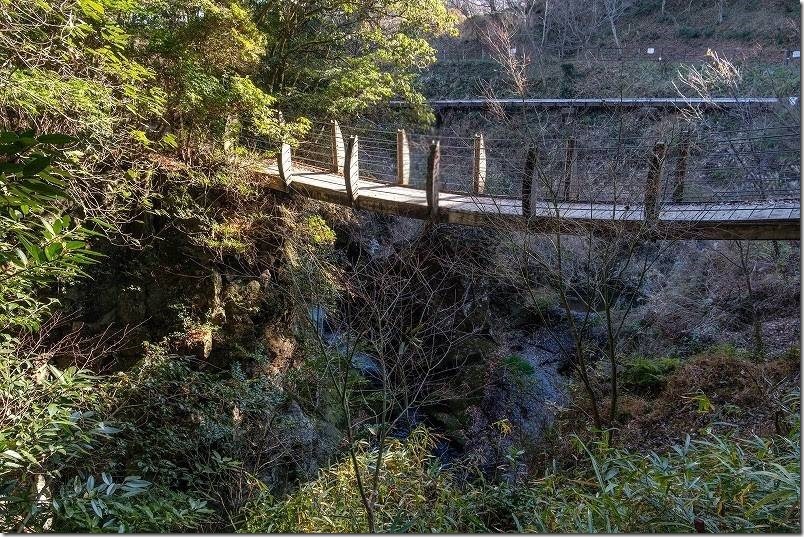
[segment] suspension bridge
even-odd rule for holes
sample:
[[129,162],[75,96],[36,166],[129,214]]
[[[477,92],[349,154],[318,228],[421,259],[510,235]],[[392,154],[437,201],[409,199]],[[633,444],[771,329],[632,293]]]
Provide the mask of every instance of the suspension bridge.
[[481,39],[461,43],[457,49],[448,42],[439,43],[436,57],[438,62],[495,62],[507,55],[521,59],[529,63],[537,59],[546,58],[550,61],[591,61],[613,63],[651,62],[668,64],[679,63],[698,63],[706,61],[710,58],[710,52],[736,62],[753,62],[799,67],[801,56],[801,50],[761,47],[720,47],[713,44],[700,47],[670,46],[655,44],[645,44],[641,46],[624,46],[618,47],[590,46],[540,45],[530,44],[526,37],[524,41],[510,43],[510,47],[490,46]]
[[531,230],[537,232],[580,233],[590,229],[639,232],[650,238],[695,239],[796,240],[800,238],[800,133],[797,127],[771,127],[730,131],[695,132],[679,130],[666,133],[666,138],[649,142],[645,136],[608,138],[606,145],[582,144],[574,137],[515,135],[505,138],[486,138],[481,132],[471,137],[420,134],[367,127],[342,127],[336,122],[314,122],[309,134],[275,149],[258,137],[243,137],[253,148],[271,150],[278,155],[257,169],[270,188],[340,205],[441,223]]
[[[798,102],[798,97],[793,96],[782,99],[773,97],[709,97],[705,98],[673,97],[626,97],[604,98],[462,98],[428,99],[427,104],[435,110],[454,109],[484,109],[498,107],[507,109],[512,108],[573,108],[596,109],[649,107],[675,109],[693,106],[704,109],[724,109],[750,106],[757,107],[768,107],[781,104],[796,106]],[[393,107],[411,107],[409,102],[400,100],[392,100],[389,104]]]

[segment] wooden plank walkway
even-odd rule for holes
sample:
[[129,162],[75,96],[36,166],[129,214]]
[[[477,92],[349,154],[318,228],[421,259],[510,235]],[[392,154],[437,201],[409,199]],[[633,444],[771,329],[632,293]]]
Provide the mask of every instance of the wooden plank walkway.
[[[800,201],[773,201],[702,204],[683,203],[663,204],[659,207],[658,218],[648,226],[645,221],[644,207],[597,203],[532,201],[530,218],[524,218],[521,199],[441,192],[437,196],[437,222],[477,226],[498,227],[507,225],[542,232],[560,229],[568,234],[592,226],[649,231],[654,238],[695,239],[800,240]],[[283,179],[278,166],[275,162],[258,170],[272,189],[295,193],[314,199],[377,212],[427,220],[433,218],[426,192],[412,187],[355,179],[351,181],[352,196],[348,191],[344,175],[306,169],[295,164],[288,185]]]
[[[749,105],[769,106],[784,103],[794,106],[798,101],[798,97],[790,97],[786,99],[781,99],[774,97],[744,97],[740,98],[724,97],[718,97],[707,99],[693,98],[658,97],[652,98],[632,97],[634,98],[578,98],[572,99],[544,98],[458,99],[434,99],[426,101],[433,109],[464,108],[486,108],[492,105],[508,108],[521,107],[544,108],[594,108],[639,107],[679,108],[691,106],[712,107],[735,107]],[[389,104],[396,107],[410,106],[406,101],[392,100]]]

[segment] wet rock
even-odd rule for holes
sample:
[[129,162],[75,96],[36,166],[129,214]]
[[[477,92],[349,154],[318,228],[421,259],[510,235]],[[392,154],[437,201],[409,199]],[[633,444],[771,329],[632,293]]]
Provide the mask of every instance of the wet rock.
[[299,477],[312,478],[327,461],[337,447],[341,434],[332,424],[309,417],[295,400],[289,400],[279,408],[271,424],[276,436],[280,441],[284,464],[272,465],[272,474],[263,476],[263,479],[275,485],[285,483]]
[[492,372],[492,376],[486,386],[481,403],[468,409],[469,425],[466,431],[465,452],[474,459],[485,472],[496,473],[502,464],[506,469],[502,478],[516,480],[526,469],[518,465],[510,467],[509,450],[517,446],[532,445],[540,441],[553,422],[558,409],[568,401],[568,380],[561,372],[568,359],[563,350],[571,348],[572,340],[567,332],[555,327],[549,329],[543,328],[530,332],[518,330],[498,333],[501,362]]

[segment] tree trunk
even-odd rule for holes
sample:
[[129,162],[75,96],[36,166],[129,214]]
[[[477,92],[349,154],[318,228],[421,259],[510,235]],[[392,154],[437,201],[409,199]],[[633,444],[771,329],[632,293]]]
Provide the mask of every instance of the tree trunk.
[[616,357],[616,344],[611,313],[612,306],[607,297],[604,304],[605,308],[608,346],[608,351],[610,363],[610,384],[611,394],[610,398],[609,427],[613,427],[617,416],[618,394],[618,373]]
[[610,11],[608,15],[608,16],[612,33],[616,48],[619,49],[621,48],[617,33],[616,27],[613,15]]

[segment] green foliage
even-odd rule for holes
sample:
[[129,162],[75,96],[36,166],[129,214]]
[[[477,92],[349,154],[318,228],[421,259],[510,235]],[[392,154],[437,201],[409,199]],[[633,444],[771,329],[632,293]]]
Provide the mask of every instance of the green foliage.
[[[299,532],[366,533],[367,529],[365,514],[355,483],[354,467],[348,459],[322,472],[317,479],[305,484],[285,499],[275,498],[267,493],[258,498],[244,509],[244,525],[239,529],[244,532]],[[404,443],[392,438],[383,455],[380,495],[382,500],[377,513],[378,531],[419,531],[438,520],[439,512],[428,512],[428,507],[437,507],[430,502],[439,497],[439,491],[448,490],[451,484],[449,475],[440,471],[438,464],[431,454],[435,439],[423,429],[416,429]],[[377,453],[364,442],[358,446],[357,460],[364,479],[368,482]],[[448,521],[442,523],[447,527]]]
[[129,476],[117,481],[108,473],[101,473],[100,478],[80,477],[105,462],[102,456],[104,442],[121,431],[100,418],[106,397],[102,379],[89,371],[70,366],[62,371],[51,365],[19,359],[12,355],[0,355],[0,403],[7,411],[0,423],[0,520],[1,531],[42,531],[48,529],[59,531],[172,531],[193,529],[212,518],[212,512],[204,502],[184,493],[156,487],[136,476]]
[[652,358],[640,357],[633,357],[625,362],[622,372],[622,376],[623,384],[630,388],[640,390],[651,389],[655,389],[663,385],[667,377],[679,367],[681,361],[677,358],[671,357]]
[[332,245],[336,238],[335,232],[331,229],[320,215],[310,215],[306,221],[306,225],[310,239],[315,245]]
[[94,140],[111,135],[117,124],[127,115],[158,113],[163,103],[163,95],[147,84],[154,73],[124,53],[130,45],[130,36],[121,25],[120,21],[131,15],[136,2],[132,0],[87,0],[20,2],[1,0],[3,36],[0,40],[0,56],[9,59],[0,68],[0,73],[7,82],[0,98],[0,109],[35,123],[49,117],[59,117],[64,130],[73,133],[80,132]]
[[279,133],[279,120],[273,105],[276,99],[255,84],[251,77],[256,71],[265,52],[266,37],[256,26],[249,8],[239,2],[208,0],[160,0],[136,3],[136,17],[127,30],[139,38],[142,44],[134,47],[134,53],[158,73],[155,81],[162,89],[167,97],[167,107],[174,116],[173,126],[178,129],[183,146],[222,134],[228,123],[238,119],[252,124],[262,134],[277,137]]
[[[252,474],[266,476],[272,471],[292,473],[293,466],[287,462],[277,470],[272,461],[281,460],[292,435],[284,436],[272,416],[285,397],[265,377],[249,378],[237,362],[229,370],[217,373],[199,371],[191,367],[193,359],[169,354],[163,346],[151,345],[145,358],[134,372],[118,374],[113,382],[117,400],[123,402],[116,410],[117,426],[122,430],[101,452],[110,462],[109,471],[117,475],[140,474],[161,489],[186,491],[192,498],[214,501],[217,507],[225,511],[235,509],[244,485],[253,481]],[[187,500],[176,497],[177,505],[187,505]]]
[[[542,478],[523,483],[492,484],[481,480],[462,484],[432,456],[434,438],[420,429],[404,442],[393,441],[385,455],[381,500],[377,506],[378,528],[383,531],[438,532],[487,532],[506,531],[529,532],[694,532],[696,518],[711,532],[799,531],[800,527],[800,426],[787,437],[740,439],[712,435],[695,441],[689,437],[666,454],[639,454],[601,444],[587,446],[576,439],[579,461],[574,468],[552,472]],[[366,531],[360,499],[354,486],[354,472],[350,461],[337,464],[284,499],[266,495],[251,503],[244,511],[244,532]],[[358,466],[367,473],[377,455],[365,448],[358,458]]]
[[440,0],[384,0],[368,3],[339,0],[335,1],[307,0],[301,2],[263,3],[255,2],[258,24],[268,38],[263,77],[270,92],[287,95],[285,102],[299,112],[338,115],[351,115],[360,113],[396,95],[414,104],[414,113],[420,120],[429,121],[432,117],[417,86],[417,71],[435,62],[434,51],[426,38],[453,33],[455,20]]
[[83,274],[82,266],[92,262],[95,256],[87,247],[85,240],[90,233],[63,211],[68,198],[65,192],[65,173],[51,166],[60,154],[54,146],[73,142],[71,138],[55,134],[35,136],[32,132],[18,133],[0,133],[0,269],[0,333],[9,337],[9,330],[18,327],[36,329],[42,317],[55,302],[55,298],[41,296],[40,290],[56,282],[68,282],[77,275]]
[[56,529],[63,532],[161,532],[186,531],[196,529],[210,520],[214,512],[205,501],[197,500],[182,492],[153,488],[150,482],[141,479],[137,476],[128,476],[121,482],[115,482],[109,474],[102,473],[99,480],[90,475],[85,481],[76,477],[60,489],[59,496],[52,501],[57,518]]
[[96,440],[114,433],[118,430],[104,423],[95,412],[100,396],[97,386],[98,379],[88,371],[71,367],[64,370],[28,360],[20,361],[13,355],[0,354],[0,403],[6,411],[0,422],[0,484],[4,500],[0,505],[2,531],[41,531],[47,518],[52,514],[46,497],[53,485],[63,478],[86,458]]
[[523,381],[532,375],[535,371],[534,367],[530,363],[520,356],[515,354],[507,356],[502,363],[515,379]]

